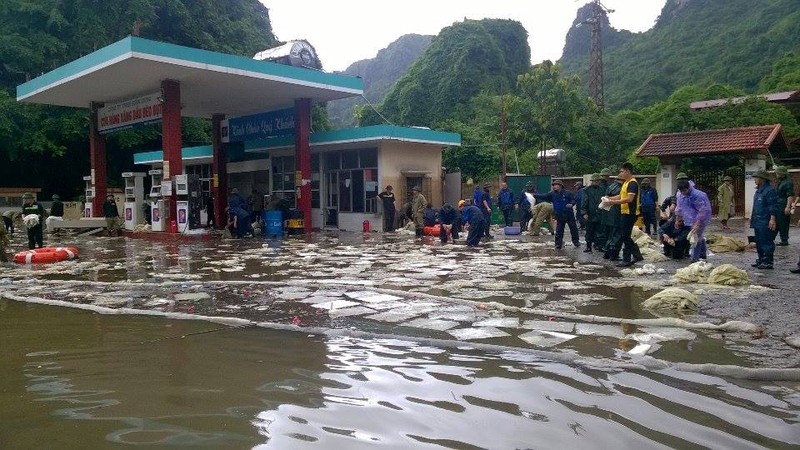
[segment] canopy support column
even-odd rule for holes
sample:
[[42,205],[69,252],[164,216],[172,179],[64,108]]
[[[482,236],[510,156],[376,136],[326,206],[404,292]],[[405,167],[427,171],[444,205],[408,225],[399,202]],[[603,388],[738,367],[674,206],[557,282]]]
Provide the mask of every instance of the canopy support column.
[[89,136],[91,181],[94,188],[94,196],[92,200],[92,213],[93,217],[103,217],[103,206],[107,193],[107,173],[106,144],[105,137],[98,132],[97,110],[103,106],[99,103],[93,102],[90,105]]
[[[180,85],[178,81],[172,80],[162,80],[161,85],[161,97],[163,101],[162,114],[162,137],[163,161],[163,177],[166,182],[172,183],[175,176],[183,173],[182,153],[181,148],[182,141]],[[177,220],[176,197],[174,190],[171,196],[165,196],[165,208],[169,213],[170,232],[174,230],[171,224],[172,220]]]
[[213,153],[212,162],[212,183],[211,190],[213,198],[214,218],[214,224],[217,229],[222,229],[227,225],[228,218],[225,212],[227,206],[227,175],[226,158],[223,147],[221,131],[221,123],[225,118],[225,114],[214,114],[212,117],[212,149]]
[[310,138],[311,116],[311,101],[308,97],[295,100],[295,159],[297,163],[297,171],[295,176],[295,180],[297,193],[297,209],[303,212],[304,226],[304,233],[311,233],[313,228],[311,209],[311,161]]

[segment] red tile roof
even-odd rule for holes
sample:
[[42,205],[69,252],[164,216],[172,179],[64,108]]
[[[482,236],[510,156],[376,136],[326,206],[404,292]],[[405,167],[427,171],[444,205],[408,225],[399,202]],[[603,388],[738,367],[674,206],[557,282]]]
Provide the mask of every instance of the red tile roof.
[[787,147],[781,124],[761,126],[664,134],[654,134],[649,136],[636,152],[636,156],[670,158],[715,155],[721,154],[766,153],[770,151],[785,151]]

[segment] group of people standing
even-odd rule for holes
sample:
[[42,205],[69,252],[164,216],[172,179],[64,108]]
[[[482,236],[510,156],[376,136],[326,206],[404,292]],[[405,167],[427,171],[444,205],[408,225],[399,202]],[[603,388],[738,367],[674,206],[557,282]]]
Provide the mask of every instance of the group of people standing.
[[[492,239],[489,227],[495,201],[507,227],[513,224],[512,213],[521,210],[520,229],[537,236],[543,224],[549,226],[551,219],[555,220],[555,248],[563,249],[565,228],[569,229],[571,241],[577,247],[581,246],[578,228],[585,228],[585,252],[602,251],[604,258],[626,267],[643,260],[640,250],[632,238],[632,230],[638,221],[647,235],[657,236],[666,256],[676,259],[688,258],[694,261],[707,259],[708,252],[704,233],[712,218],[712,204],[707,194],[696,187],[685,173],[677,174],[677,191],[659,204],[659,194],[648,178],[637,181],[633,174],[633,165],[625,162],[615,177],[608,168],[591,175],[588,187],[576,186],[575,193],[566,189],[562,180],[553,180],[550,192],[538,194],[532,183],[528,183],[521,195],[515,196],[506,183],[502,183],[496,197],[490,196],[490,183],[476,187],[472,200],[459,200],[457,209],[447,203],[439,210],[434,210],[416,186],[412,190],[412,199],[405,212],[414,222],[417,236],[422,237],[424,226],[441,224],[441,240],[447,242],[448,233],[457,239],[461,226],[468,231],[467,244],[474,247],[483,239]],[[777,187],[772,188],[768,172],[761,170],[752,175],[757,187],[749,226],[753,227],[758,258],[753,267],[772,270],[775,245],[788,245],[788,233],[791,215],[797,199],[786,167],[776,167]],[[717,192],[718,216],[724,230],[729,230],[728,221],[735,213],[733,179],[726,175]],[[379,194],[384,206],[384,231],[394,231],[396,214],[394,194],[391,185]],[[800,273],[800,262],[791,273]]]

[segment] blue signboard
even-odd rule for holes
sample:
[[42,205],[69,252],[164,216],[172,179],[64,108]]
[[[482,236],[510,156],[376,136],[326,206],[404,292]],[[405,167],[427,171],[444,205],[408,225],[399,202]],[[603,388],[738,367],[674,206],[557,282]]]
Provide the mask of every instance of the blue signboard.
[[222,128],[221,133],[223,142],[237,142],[295,134],[294,108],[273,111],[247,116],[232,118],[222,122]]

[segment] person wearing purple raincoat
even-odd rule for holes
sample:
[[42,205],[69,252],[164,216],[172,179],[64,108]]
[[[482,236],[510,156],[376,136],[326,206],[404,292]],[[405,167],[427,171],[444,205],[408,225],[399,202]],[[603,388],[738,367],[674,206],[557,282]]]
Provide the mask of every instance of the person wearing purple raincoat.
[[693,262],[703,259],[707,259],[707,252],[706,243],[704,237],[704,231],[710,220],[712,215],[711,204],[706,193],[695,188],[693,184],[687,179],[679,179],[677,184],[678,188],[677,203],[675,211],[675,216],[682,216],[686,226],[690,227],[696,238],[696,244],[691,248],[690,255]]

